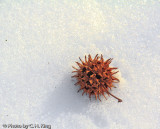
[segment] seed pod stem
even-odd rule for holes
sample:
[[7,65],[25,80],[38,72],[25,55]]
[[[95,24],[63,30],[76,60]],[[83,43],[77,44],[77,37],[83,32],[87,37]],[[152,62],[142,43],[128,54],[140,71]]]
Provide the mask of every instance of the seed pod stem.
[[117,99],[119,101],[117,102],[121,102],[123,101],[119,98],[115,96],[108,91],[107,90],[108,94],[109,94],[113,97]]

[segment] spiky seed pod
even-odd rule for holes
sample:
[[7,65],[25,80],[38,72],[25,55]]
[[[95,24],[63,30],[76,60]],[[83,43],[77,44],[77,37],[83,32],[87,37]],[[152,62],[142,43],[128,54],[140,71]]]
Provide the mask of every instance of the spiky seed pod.
[[77,73],[73,76],[71,77],[75,77],[77,79],[77,83],[74,84],[76,85],[80,85],[80,89],[77,91],[83,90],[82,96],[84,93],[89,94],[89,98],[91,99],[91,95],[95,95],[96,100],[97,100],[97,96],[100,101],[101,101],[100,97],[99,96],[103,95],[105,99],[107,99],[104,93],[106,93],[109,95],[110,95],[118,100],[118,102],[122,102],[122,100],[118,98],[109,92],[109,89],[110,91],[112,87],[116,87],[111,83],[118,83],[119,81],[120,80],[113,76],[119,71],[113,71],[117,69],[116,67],[109,67],[110,62],[111,64],[112,58],[111,58],[107,60],[105,62],[101,53],[101,57],[98,56],[98,53],[93,60],[90,54],[88,56],[88,61],[86,55],[85,57],[85,61],[82,61],[80,57],[79,58],[81,62],[82,63],[76,62],[79,67],[79,68],[72,66],[72,67],[76,70],[71,73]]

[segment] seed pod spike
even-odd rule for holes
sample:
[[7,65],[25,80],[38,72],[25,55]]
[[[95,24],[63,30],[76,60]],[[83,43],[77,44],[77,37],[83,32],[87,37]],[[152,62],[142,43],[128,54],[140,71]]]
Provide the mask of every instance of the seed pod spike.
[[85,56],[85,62],[87,63],[88,62],[87,59],[86,54]]
[[93,61],[95,61],[98,55],[97,53]]
[[113,58],[110,58],[109,62],[108,60],[108,65],[112,62]]
[[88,56],[88,61],[89,59],[92,63],[92,58],[90,54]]
[[81,87],[78,91],[78,92],[83,89],[85,88],[83,87]]
[[72,71],[72,73],[77,72],[79,71]]
[[115,71],[117,72],[112,73],[112,75],[118,73],[120,71]]
[[84,66],[78,62],[76,62],[77,64],[80,68]]
[[75,75],[71,76],[72,78],[75,77],[80,77],[78,75]]
[[101,61],[103,64],[104,61],[102,53],[101,56]]
[[84,95],[85,91],[83,91],[82,96]]
[[107,99],[106,97],[103,92],[102,94],[107,101]]
[[99,92],[98,94],[98,98],[101,102],[100,96],[99,98]]
[[72,66],[72,68],[73,68],[77,70],[78,70],[76,67]]
[[95,93],[94,92],[95,96],[95,97],[97,101],[97,94]]
[[73,85],[77,85],[81,82],[79,80],[78,82]]
[[81,60],[80,56],[79,58],[83,65],[86,64]]
[[109,65],[113,59],[114,58],[110,58],[104,62],[104,64],[108,64]]
[[109,69],[111,70],[111,71],[119,68],[114,67]]

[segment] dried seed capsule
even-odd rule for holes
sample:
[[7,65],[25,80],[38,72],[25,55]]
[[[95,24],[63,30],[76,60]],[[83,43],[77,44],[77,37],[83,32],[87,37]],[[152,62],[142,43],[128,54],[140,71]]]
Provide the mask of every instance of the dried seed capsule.
[[74,69],[73,73],[75,73],[75,75],[71,77],[75,77],[77,79],[77,83],[74,85],[80,85],[80,89],[77,91],[83,90],[82,96],[84,93],[89,94],[89,98],[91,99],[91,95],[95,95],[96,100],[97,100],[97,96],[100,101],[101,101],[99,96],[102,95],[106,98],[104,93],[106,93],[109,95],[110,95],[118,100],[118,102],[122,102],[122,100],[118,98],[109,92],[109,89],[110,91],[112,87],[116,87],[111,83],[118,82],[120,80],[113,76],[119,71],[113,71],[117,69],[118,68],[113,67],[109,67],[109,65],[112,61],[113,59],[111,58],[105,61],[104,62],[103,56],[99,57],[98,54],[96,55],[94,59],[93,60],[90,54],[88,56],[88,61],[86,55],[85,57],[85,61],[82,61],[80,57],[79,58],[81,62],[82,63],[76,62],[79,68],[72,66]]

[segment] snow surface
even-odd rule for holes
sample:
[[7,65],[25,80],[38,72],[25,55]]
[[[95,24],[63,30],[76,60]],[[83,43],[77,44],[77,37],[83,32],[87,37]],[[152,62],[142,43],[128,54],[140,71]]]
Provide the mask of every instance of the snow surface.
[[[71,0],[62,1],[58,0],[13,0],[1,0],[0,3],[0,124],[28,124],[48,124],[52,126],[52,129],[160,129],[160,0],[150,0]],[[75,61],[78,61],[79,55],[82,59],[90,53],[93,56],[102,53],[105,59],[114,58],[111,65],[119,68],[120,73],[117,75],[121,82],[111,92],[124,101],[120,104],[113,98],[107,96],[107,101],[101,96],[102,102],[91,100],[85,95],[81,97],[81,93],[77,93],[78,87],[73,86],[76,80],[71,79],[72,65],[76,66]]]

